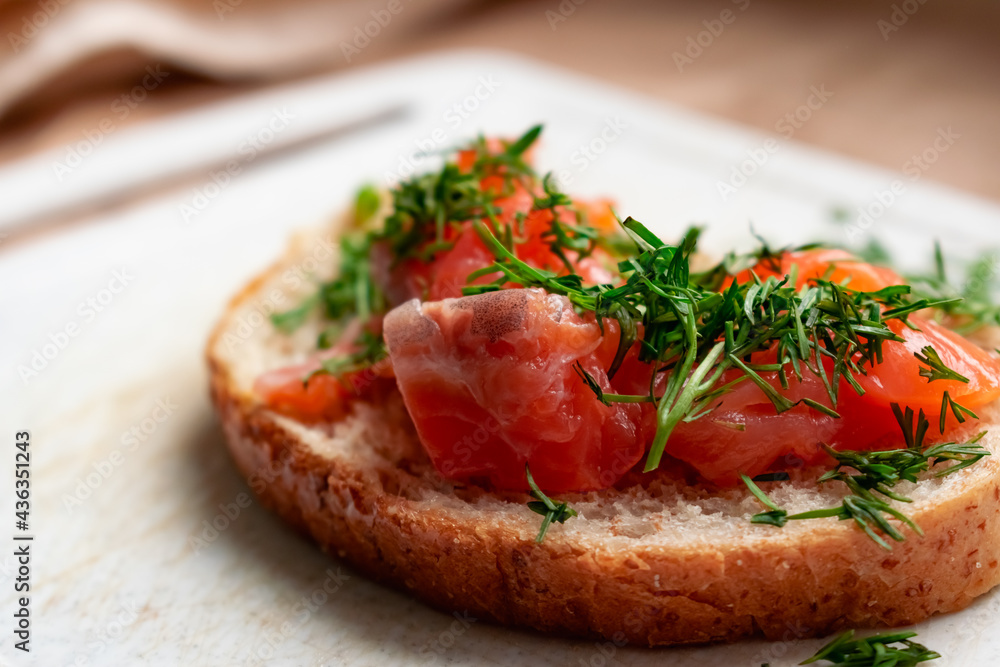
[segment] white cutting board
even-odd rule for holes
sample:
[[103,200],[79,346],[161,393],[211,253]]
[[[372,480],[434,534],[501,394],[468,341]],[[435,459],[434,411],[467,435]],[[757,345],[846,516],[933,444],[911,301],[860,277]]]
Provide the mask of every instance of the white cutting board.
[[[750,223],[775,244],[844,237],[843,228],[831,225],[831,208],[855,209],[878,200],[897,178],[904,190],[869,229],[915,264],[927,258],[932,238],[941,237],[949,254],[965,256],[1000,245],[1000,210],[994,203],[789,142],[778,134],[762,135],[513,56],[481,52],[450,52],[268,92],[223,107],[124,132],[94,163],[128,157],[128,146],[180,130],[207,139],[238,124],[268,123],[272,109],[285,109],[307,123],[317,108],[360,100],[408,101],[412,112],[403,119],[313,146],[249,163],[186,224],[182,212],[196,195],[190,187],[31,241],[0,246],[0,344],[3,448],[0,448],[0,665],[322,665],[492,664],[772,666],[797,664],[821,645],[819,640],[734,645],[655,651],[564,640],[461,621],[377,586],[321,553],[254,502],[229,459],[208,400],[201,348],[226,299],[279,254],[293,229],[318,224],[347,203],[362,181],[380,182],[418,151],[415,139],[442,147],[481,132],[510,136],[539,121],[547,125],[537,162],[542,170],[564,171],[570,192],[581,196],[613,195],[622,214],[631,214],[669,237],[694,221],[710,225],[704,245],[725,250],[733,243],[747,245]],[[33,475],[32,650],[29,656],[13,649],[13,478],[14,431],[31,430]],[[968,611],[935,619],[919,627],[923,641],[946,656],[935,665],[994,665],[1000,657],[1000,595],[987,595]],[[745,184],[724,202],[717,184],[772,135],[779,147]],[[22,381],[17,369],[29,365],[36,350],[52,357],[38,375]],[[200,553],[190,542],[213,520],[224,529]],[[58,196],[58,186],[25,185],[33,197]],[[337,588],[312,610],[299,603]],[[58,352],[45,346],[71,328]],[[937,128],[928,128],[926,146],[932,148]],[[592,160],[579,149],[591,144]]]

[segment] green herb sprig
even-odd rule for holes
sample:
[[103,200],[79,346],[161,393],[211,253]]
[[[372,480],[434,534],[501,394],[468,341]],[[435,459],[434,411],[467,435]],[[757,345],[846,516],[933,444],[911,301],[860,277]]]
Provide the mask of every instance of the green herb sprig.
[[928,382],[939,380],[949,380],[968,383],[969,379],[950,368],[946,366],[938,354],[932,346],[926,346],[921,349],[920,353],[914,353],[914,356],[926,367],[920,369],[919,373],[921,377],[927,378]]
[[937,659],[941,657],[938,653],[921,644],[911,641],[918,633],[909,631],[884,633],[854,640],[854,630],[849,630],[821,648],[814,656],[798,664],[804,665],[825,661],[832,663],[831,667],[912,667],[919,663]]
[[854,493],[844,497],[840,505],[830,508],[809,511],[790,515],[776,504],[747,475],[740,475],[749,490],[770,510],[752,515],[751,523],[772,525],[782,528],[788,521],[835,517],[841,520],[852,520],[874,541],[885,550],[891,550],[891,546],[880,536],[879,532],[896,541],[904,541],[904,536],[888,521],[889,517],[895,518],[907,525],[918,534],[922,534],[919,527],[903,514],[886,503],[876,498],[868,491],[852,480],[845,481]]
[[577,516],[577,512],[568,506],[567,502],[556,503],[543,493],[534,480],[526,463],[525,468],[526,477],[531,490],[529,494],[537,500],[528,502],[527,506],[532,511],[543,516],[544,518],[535,541],[541,544],[549,527],[553,522],[564,523],[570,518]]
[[883,535],[899,542],[906,538],[888,519],[894,518],[921,536],[923,532],[910,518],[875,495],[906,503],[913,500],[893,491],[892,487],[902,481],[918,482],[917,475],[948,460],[956,464],[935,472],[936,478],[949,475],[974,464],[991,453],[978,444],[986,432],[980,433],[967,443],[948,442],[926,447],[924,441],[930,425],[922,410],[915,416],[911,408],[901,409],[898,404],[893,404],[893,410],[908,447],[901,449],[868,452],[838,451],[823,444],[824,449],[836,462],[836,466],[818,479],[817,484],[835,481],[845,484],[850,492],[838,506],[790,515],[780,507],[748,476],[741,475],[742,480],[752,494],[769,509],[751,516],[751,523],[784,526],[788,521],[832,517],[844,520],[851,519],[882,549],[891,550]]
[[[317,291],[291,310],[271,315],[272,323],[281,331],[289,333],[301,326],[317,307],[334,325],[322,333],[316,344],[325,349],[350,320],[356,318],[367,321],[370,316],[387,312],[393,305],[373,276],[372,255],[377,246],[383,246],[393,266],[412,259],[426,262],[454,245],[449,227],[474,219],[482,220],[514,246],[510,230],[501,230],[496,218],[495,198],[508,193],[516,180],[530,185],[539,179],[525,160],[525,154],[538,138],[542,127],[536,126],[498,152],[491,150],[484,138],[479,138],[470,148],[476,155],[470,170],[461,170],[455,162],[446,161],[439,170],[415,176],[401,182],[390,190],[392,206],[379,227],[374,214],[381,208],[382,198],[372,186],[364,186],[356,195],[353,226],[341,239],[338,277],[319,285]],[[554,221],[549,246],[568,262],[564,251],[571,250],[582,256],[590,252],[596,243],[597,232],[583,225],[572,226]],[[376,363],[384,353],[384,347],[360,337],[357,343],[360,351],[349,358],[327,362],[318,372],[344,372]],[[542,182],[545,195],[535,201],[536,208],[572,207],[572,201],[557,190],[549,178]],[[482,188],[482,180],[489,175],[499,176],[502,182],[499,192]]]
[[325,359],[321,364],[321,368],[314,371],[304,379],[305,383],[315,374],[328,374],[336,376],[342,376],[346,374],[363,370],[370,367],[386,358],[387,354],[383,338],[365,330],[360,335],[356,342],[358,349],[348,354]]
[[[792,286],[794,276],[760,278],[755,274],[744,283],[733,280],[727,289],[719,290],[734,261],[701,274],[691,274],[689,258],[696,248],[699,231],[692,228],[678,245],[667,245],[641,223],[630,218],[621,224],[635,245],[635,254],[618,263],[625,284],[585,286],[577,274],[561,275],[530,266],[512,254],[485,224],[475,228],[497,261],[490,269],[503,275],[495,284],[468,286],[465,291],[470,294],[501,288],[507,282],[542,288],[551,293],[566,295],[579,311],[593,312],[599,321],[616,319],[621,331],[618,352],[607,373],[613,377],[625,355],[642,334],[639,359],[654,365],[657,373],[668,372],[661,394],[655,395],[652,380],[648,399],[657,403],[657,429],[644,470],[657,469],[672,431],[680,421],[691,421],[708,412],[723,393],[740,380],[753,381],[781,413],[799,405],[783,396],[762,374],[775,371],[781,386],[787,389],[790,374],[801,380],[804,368],[821,379],[827,392],[829,406],[807,398],[800,403],[835,418],[841,378],[859,395],[865,392],[856,378],[881,361],[883,342],[904,340],[887,325],[891,319],[908,324],[908,316],[917,311],[942,305],[936,301],[912,298],[908,285],[895,285],[871,292],[858,291],[825,279],[815,279],[800,288]],[[941,362],[931,347],[923,351],[936,376],[958,376]],[[750,362],[751,354],[775,348],[777,363],[760,366]],[[636,399],[595,392],[605,402]],[[722,380],[729,370],[740,371],[737,380]],[[769,256],[776,254],[765,246],[761,252]]]
[[953,320],[949,323],[958,333],[969,334],[987,326],[1000,326],[1000,304],[995,297],[1000,281],[1000,262],[996,253],[985,254],[967,267],[961,286],[956,288],[948,276],[940,243],[934,243],[934,270],[926,274],[907,275],[906,280],[913,286],[914,294],[929,300],[946,302],[940,308],[940,312]]
[[963,424],[967,418],[978,419],[978,415],[971,410],[955,402],[951,397],[949,391],[944,391],[942,398],[942,404],[940,412],[939,431],[943,434],[946,428],[947,413],[951,412],[958,423]]

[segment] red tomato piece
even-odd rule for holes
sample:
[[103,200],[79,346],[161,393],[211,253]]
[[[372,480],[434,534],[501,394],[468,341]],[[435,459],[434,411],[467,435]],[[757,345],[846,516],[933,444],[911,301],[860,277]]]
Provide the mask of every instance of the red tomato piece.
[[[976,408],[1000,397],[1000,359],[954,332],[934,322],[912,315],[909,320],[918,330],[910,330],[897,320],[889,320],[888,326],[906,339],[904,343],[886,342],[883,347],[883,362],[870,370],[869,375],[858,377],[859,382],[866,391],[865,398],[869,402],[886,404],[894,402],[934,415],[939,415],[944,391],[948,391],[952,398],[967,407]],[[946,366],[969,379],[969,383],[941,379],[930,382],[919,373],[927,367],[914,356],[927,346],[932,346]]]
[[338,421],[345,416],[352,393],[348,387],[334,376],[326,374],[314,375],[306,383],[305,378],[320,367],[319,360],[264,373],[255,381],[254,390],[272,410],[307,424]]
[[345,417],[353,400],[376,400],[394,388],[392,365],[385,361],[361,370],[348,372],[338,376],[324,373],[309,376],[320,367],[320,356],[308,362],[294,366],[277,369],[263,374],[255,381],[254,391],[270,409],[308,424],[339,421]]
[[[912,316],[908,319],[919,330],[911,330],[898,320],[889,320],[888,327],[905,338],[904,342],[886,341],[883,345],[883,362],[867,368],[868,374],[855,376],[865,392],[861,397],[842,379],[836,409],[841,418],[829,417],[802,404],[779,415],[761,389],[747,380],[721,399],[718,409],[693,422],[680,424],[670,436],[665,452],[692,465],[704,477],[721,485],[738,483],[740,471],[752,476],[773,469],[787,469],[829,460],[817,443],[821,442],[837,449],[870,450],[901,447],[902,437],[890,404],[924,411],[933,425],[939,416],[944,392],[971,410],[1000,397],[1000,360],[957,334],[921,317]],[[866,264],[839,250],[816,250],[785,254],[776,267],[765,262],[754,269],[758,276],[784,275],[797,263],[799,286],[811,278],[827,276],[852,288],[869,292],[904,281],[891,270]],[[821,379],[805,370],[801,383],[791,376],[789,390],[781,389],[777,373],[760,373],[763,378],[792,402],[807,398],[829,406],[830,401]],[[945,365],[971,380],[969,384],[948,379],[930,382],[919,374],[924,365],[913,355],[929,345],[937,351]],[[754,363],[774,363],[774,352],[762,352],[753,356]],[[723,382],[740,377],[739,371],[729,371]],[[737,279],[750,280],[749,272],[743,272]],[[928,436],[932,440],[939,435],[936,428]]]
[[[785,252],[778,261],[763,261],[752,269],[763,280],[770,276],[781,278],[792,273],[793,266],[797,266],[797,286],[801,286],[811,279],[824,278],[832,282],[845,284],[849,288],[859,291],[875,291],[889,285],[904,284],[903,278],[890,269],[863,262],[844,250],[829,248],[820,248],[811,250]],[[740,282],[752,281],[751,270],[746,270],[737,274],[735,278]]]
[[[899,429],[888,405],[875,405],[862,400],[845,382],[841,383],[837,410],[841,417],[836,419],[802,404],[779,414],[761,389],[748,380],[744,380],[721,399],[719,406],[713,411],[692,422],[678,424],[668,441],[665,452],[690,464],[705,478],[721,485],[738,484],[740,472],[754,476],[772,469],[787,470],[823,462],[829,456],[818,446],[821,442],[837,449],[877,449],[898,446]],[[821,379],[805,370],[801,382],[789,376],[789,390],[782,390],[776,373],[760,373],[765,380],[793,402],[807,397],[828,406],[830,401]],[[730,371],[722,378],[724,383],[742,376],[740,371]]]
[[[340,341],[334,346],[315,355],[304,363],[268,371],[257,378],[254,384],[254,391],[270,409],[308,424],[339,421],[345,417],[352,401],[362,398],[373,399],[393,387],[391,363],[382,362],[365,369],[345,373],[339,377],[327,373],[313,374],[321,368],[324,360],[344,356],[358,349],[355,342],[362,330],[361,322],[356,321],[343,331]],[[373,317],[367,327],[376,334],[381,331],[381,318]]]
[[[434,301],[460,297],[470,275],[493,264],[495,258],[479,237],[471,222],[450,225],[445,238],[453,244],[450,248],[437,253],[429,263],[412,258],[396,264],[386,243],[376,245],[372,252],[373,277],[387,295],[391,305],[398,305],[412,298]],[[497,217],[501,225],[513,225],[515,230],[514,250],[519,259],[537,268],[565,274],[569,271],[562,261],[550,248],[550,242],[545,235],[552,227],[553,210],[532,210],[534,198],[520,183],[515,183],[509,196],[498,198],[494,204],[501,209]],[[586,282],[593,284],[614,282],[614,260],[603,250],[597,248],[592,255],[581,259],[573,252],[566,253],[574,269]],[[574,212],[560,207],[556,213],[564,224],[577,225]],[[478,278],[473,283],[484,284],[495,281],[502,274],[493,273]],[[595,215],[602,216],[598,223],[607,225],[607,210],[594,206]],[[485,188],[500,188],[500,181],[490,186],[490,178],[484,179]],[[524,219],[517,223],[519,215]]]

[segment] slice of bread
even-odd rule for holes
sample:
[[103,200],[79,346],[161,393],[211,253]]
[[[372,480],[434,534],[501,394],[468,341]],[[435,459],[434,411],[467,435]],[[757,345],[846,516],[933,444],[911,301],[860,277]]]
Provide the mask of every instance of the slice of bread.
[[[316,266],[317,250],[330,242],[328,231],[321,235],[299,238],[283,260],[248,285],[231,303],[207,345],[213,396],[234,460],[262,501],[328,551],[375,579],[409,592],[436,607],[540,631],[648,645],[714,642],[759,636],[775,639],[824,635],[840,628],[906,625],[962,608],[1000,582],[1000,457],[992,456],[957,474],[899,486],[915,502],[900,506],[924,531],[923,538],[903,527],[906,540],[887,553],[850,521],[823,519],[791,522],[783,528],[750,524],[750,516],[764,508],[743,488],[719,490],[697,484],[679,465],[652,475],[630,474],[611,490],[563,495],[580,516],[550,528],[542,545],[534,542],[542,518],[528,510],[524,493],[497,494],[440,478],[425,456],[397,392],[379,405],[358,402],[344,422],[312,428],[269,411],[253,393],[252,384],[261,372],[303,361],[312,352],[321,323],[315,319],[289,337],[274,330],[263,314],[295,305],[308,287],[300,275]],[[816,472],[806,470],[789,481],[762,485],[781,506],[796,512],[839,504],[837,483],[816,488]],[[979,427],[1000,426],[1000,408],[992,406]],[[994,453],[1000,446],[999,427],[982,441]]]

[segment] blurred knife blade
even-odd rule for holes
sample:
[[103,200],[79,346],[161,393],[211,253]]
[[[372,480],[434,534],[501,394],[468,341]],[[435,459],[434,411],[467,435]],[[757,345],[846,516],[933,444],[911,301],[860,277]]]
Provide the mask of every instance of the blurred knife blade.
[[248,162],[259,162],[321,142],[334,140],[405,119],[413,109],[410,102],[387,95],[366,99],[351,94],[333,95],[320,86],[313,95],[301,90],[286,98],[279,91],[257,95],[121,130],[105,125],[81,130],[81,139],[71,144],[0,167],[0,233],[4,236],[91,213],[197,178],[205,178],[215,169],[241,170]]

